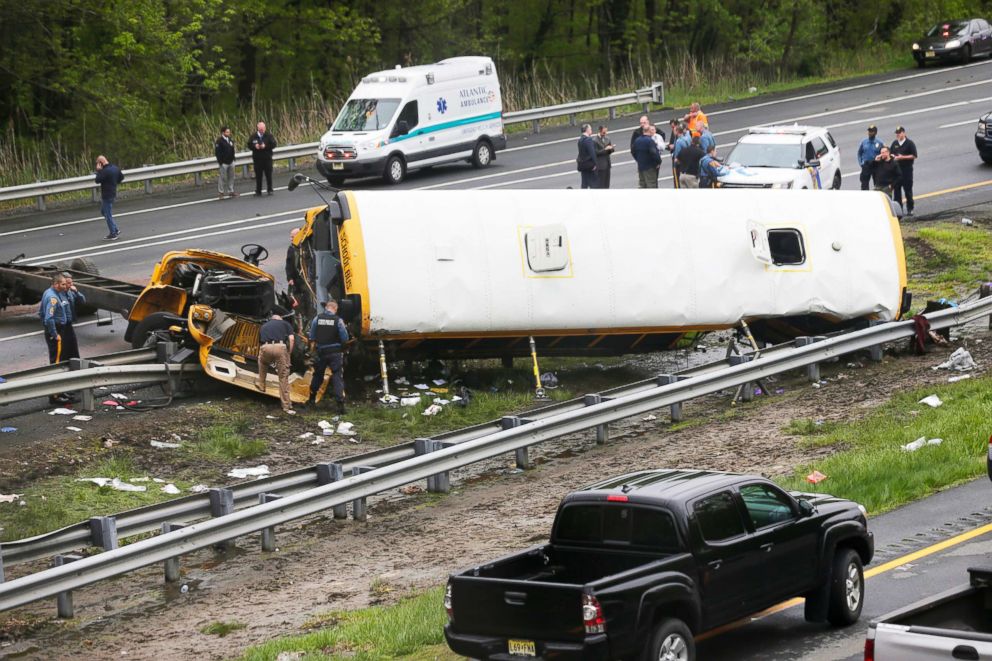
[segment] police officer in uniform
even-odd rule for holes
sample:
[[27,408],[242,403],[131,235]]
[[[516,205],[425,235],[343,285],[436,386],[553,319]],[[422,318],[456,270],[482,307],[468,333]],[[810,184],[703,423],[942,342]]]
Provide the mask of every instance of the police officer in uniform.
[[858,160],[861,168],[860,179],[861,190],[868,191],[873,173],[875,160],[884,145],[881,141],[877,139],[877,127],[872,124],[867,129],[868,133],[868,137],[861,142],[858,149]]
[[918,157],[916,145],[912,140],[907,138],[905,128],[899,125],[895,130],[896,140],[890,145],[890,151],[893,157],[898,163],[901,174],[901,181],[893,186],[893,199],[903,206],[903,193],[905,193],[905,203],[904,207],[906,216],[913,216],[914,207],[913,190],[913,178],[915,161]]
[[[38,311],[43,323],[50,364],[66,361],[72,358],[79,358],[78,344],[72,324],[73,312],[65,277],[60,273],[53,276],[51,287],[44,292]],[[52,405],[62,405],[74,401],[73,397],[64,393],[48,397]]]
[[270,364],[274,364],[278,377],[280,397],[283,411],[289,415],[295,415],[290,397],[289,386],[290,358],[295,338],[292,326],[277,314],[272,314],[270,319],[261,326],[259,335],[258,376],[255,387],[260,391],[265,392],[267,373]]
[[343,369],[343,346],[350,338],[344,323],[337,315],[338,306],[336,301],[328,300],[324,306],[324,311],[315,317],[311,323],[308,338],[316,354],[313,376],[310,386],[308,405],[314,405],[327,368],[331,368],[331,382],[338,413],[345,414],[345,399]]

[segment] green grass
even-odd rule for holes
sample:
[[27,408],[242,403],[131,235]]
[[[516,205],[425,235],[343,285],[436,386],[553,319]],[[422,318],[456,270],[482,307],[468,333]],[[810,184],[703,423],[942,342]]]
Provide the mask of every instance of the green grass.
[[204,634],[213,635],[220,637],[224,637],[234,631],[244,629],[247,625],[243,622],[231,620],[232,621],[220,621],[214,622],[201,628],[200,632]]
[[907,251],[907,268],[909,276],[909,288],[918,300],[922,296],[956,298],[974,291],[980,283],[985,282],[992,271],[992,234],[978,227],[970,227],[952,222],[942,222],[931,226],[904,229]]
[[[101,487],[89,482],[77,482],[76,478],[97,477],[117,477],[127,482],[137,477],[154,477],[154,475],[138,469],[127,458],[109,458],[87,466],[74,475],[48,478],[37,481],[24,491],[22,499],[24,506],[14,503],[0,504],[0,542],[25,538],[55,530],[87,519],[95,515],[109,515],[124,510],[168,500],[173,497],[160,491],[161,484],[151,481],[133,483],[145,486],[146,492],[119,492],[108,486]],[[190,485],[176,480],[177,487],[184,489]]]
[[[992,407],[992,378],[986,377],[899,394],[865,419],[837,426],[826,433],[806,437],[805,442],[815,446],[841,446],[845,449],[815,462],[798,468],[793,476],[778,481],[787,488],[805,491],[820,491],[859,502],[875,515],[982,475],[989,431],[988,414]],[[904,452],[900,447],[921,437],[944,439],[941,445],[924,447],[914,452]],[[935,392],[944,401],[943,405],[935,409],[917,401]],[[828,478],[814,487],[805,481],[805,476],[814,470],[827,474]]]
[[246,661],[272,661],[282,652],[305,652],[304,659],[348,658],[360,661],[413,656],[413,658],[435,658],[435,654],[425,655],[427,649],[436,649],[440,658],[459,658],[449,653],[443,643],[443,627],[447,620],[442,601],[442,588],[438,587],[388,606],[379,606],[353,611],[318,614],[308,622],[307,627],[324,627],[310,633],[278,639],[247,649],[242,658]]
[[787,434],[792,435],[804,436],[823,435],[829,433],[837,428],[838,423],[830,421],[807,419],[804,418],[791,421],[782,431]]
[[268,449],[267,441],[256,439],[248,439],[244,436],[251,431],[253,422],[246,414],[233,416],[231,421],[211,425],[206,427],[196,434],[194,441],[195,445],[195,451],[211,457],[222,459],[249,459],[265,454]]

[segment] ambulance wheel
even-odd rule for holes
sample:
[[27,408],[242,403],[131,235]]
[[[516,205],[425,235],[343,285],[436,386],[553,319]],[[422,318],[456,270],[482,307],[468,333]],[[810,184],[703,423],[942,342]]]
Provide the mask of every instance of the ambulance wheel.
[[833,182],[831,188],[834,190],[840,190],[842,183],[842,177],[839,171],[834,174]]
[[493,153],[491,144],[488,141],[480,140],[475,145],[472,156],[472,165],[476,168],[483,168],[489,166],[493,159]]
[[394,185],[401,183],[405,179],[406,169],[404,161],[399,155],[392,155],[387,159],[383,177],[386,183]]
[[[99,275],[99,270],[90,259],[84,257],[80,257],[72,260],[70,264],[70,270],[75,271],[79,271],[89,273],[93,275]],[[77,306],[76,313],[81,316],[95,314],[98,309],[95,305],[89,304],[82,304]]]

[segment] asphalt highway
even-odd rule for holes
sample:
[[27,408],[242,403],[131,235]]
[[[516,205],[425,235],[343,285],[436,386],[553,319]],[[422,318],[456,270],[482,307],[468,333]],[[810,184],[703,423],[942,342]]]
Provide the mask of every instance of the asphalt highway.
[[[915,180],[918,216],[984,203],[992,194],[992,167],[981,164],[972,141],[978,117],[992,107],[992,62],[982,61],[963,66],[899,72],[704,108],[723,155],[749,126],[778,122],[827,126],[840,145],[845,189],[858,188],[857,147],[869,123],[878,125],[880,139],[891,142],[895,126],[903,125],[919,149]],[[145,283],[155,262],[168,250],[194,247],[238,254],[241,244],[258,243],[267,247],[271,254],[261,265],[285,282],[282,266],[289,229],[300,224],[303,212],[322,201],[305,186],[290,194],[285,188],[290,172],[276,174],[277,191],[273,197],[252,197],[253,181],[239,180],[240,198],[218,201],[212,184],[147,195],[131,194],[118,199],[114,214],[123,234],[117,242],[105,242],[106,227],[96,204],[0,218],[0,262],[24,252],[26,264],[45,264],[88,256],[106,276]],[[700,643],[702,659],[860,659],[865,626],[871,617],[967,580],[965,567],[982,562],[992,543],[987,533],[887,569],[869,579],[864,616],[859,624],[841,631],[804,623],[800,606],[785,607]],[[491,168],[478,171],[460,163],[411,174],[398,188],[424,190],[579,187],[575,165],[577,128],[546,129],[540,134],[514,134]],[[990,485],[981,480],[872,521],[881,553],[878,567],[926,545],[888,546],[904,539],[922,540],[937,523],[956,521],[963,513],[985,511]],[[0,351],[4,372],[44,364],[45,348],[33,313],[0,314]],[[613,188],[636,188],[636,173],[626,149],[636,116],[607,122],[619,151],[613,160]],[[84,320],[77,330],[84,355],[123,349],[123,321],[115,317],[112,327],[97,326],[94,319]],[[387,188],[378,180],[349,181],[351,188]],[[662,186],[671,187],[670,162],[664,160]],[[668,110],[650,116],[667,131]],[[830,192],[806,192],[811,201]],[[312,167],[303,172],[318,177]]]

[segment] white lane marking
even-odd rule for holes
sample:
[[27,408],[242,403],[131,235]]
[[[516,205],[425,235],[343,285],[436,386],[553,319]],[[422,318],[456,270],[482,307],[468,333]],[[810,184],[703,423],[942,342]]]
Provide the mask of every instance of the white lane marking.
[[946,124],[944,124],[937,127],[939,129],[943,129],[961,126],[969,124],[973,124],[977,125],[978,118],[958,122]]
[[[0,342],[10,341],[34,336],[41,335],[46,331],[40,330],[38,331],[29,332],[17,335],[0,338]],[[78,323],[73,323],[73,327],[76,328],[83,326],[96,324],[98,320],[89,321]]]
[[[292,214],[305,213],[310,207],[306,208],[247,218],[210,225],[179,230],[173,232],[156,234],[154,238],[170,237],[174,239],[183,238],[188,235],[199,236],[209,236],[213,234],[202,234],[202,230],[207,230],[235,225],[241,225],[255,221],[265,220]],[[32,265],[36,263],[42,263],[55,258],[70,256],[89,250],[96,246],[36,256],[22,260],[17,263]],[[137,248],[146,245],[158,245],[163,242],[149,244],[147,238],[138,238],[118,242],[113,245],[141,244]],[[92,253],[96,254],[107,254],[105,253]]]

